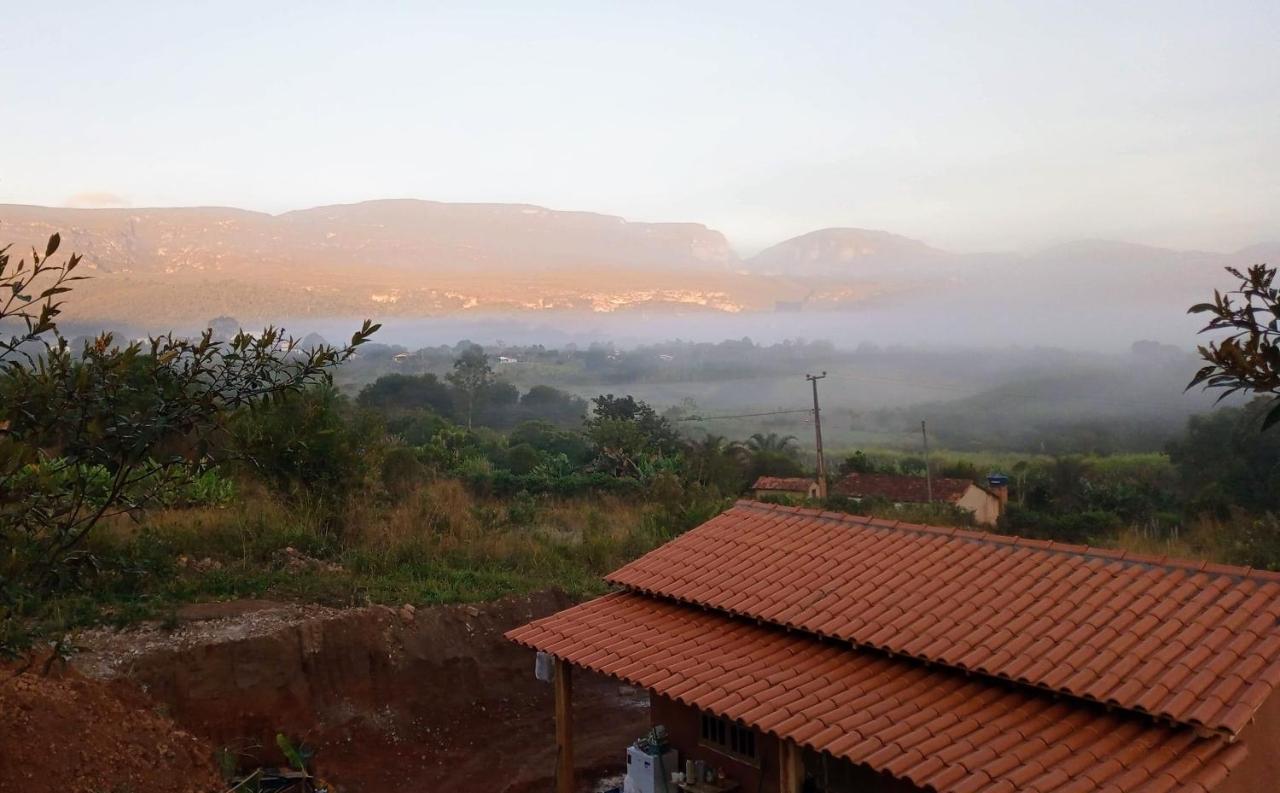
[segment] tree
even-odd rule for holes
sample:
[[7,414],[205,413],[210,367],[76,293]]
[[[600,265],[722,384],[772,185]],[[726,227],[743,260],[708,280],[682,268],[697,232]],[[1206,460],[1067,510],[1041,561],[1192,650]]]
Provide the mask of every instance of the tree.
[[840,465],[838,471],[839,475],[844,476],[854,473],[872,473],[876,471],[876,467],[873,461],[861,450],[856,450],[853,454],[847,457]]
[[547,455],[564,455],[569,462],[575,466],[580,466],[590,461],[591,451],[585,438],[579,433],[561,429],[546,421],[535,420],[523,422],[515,427],[507,437],[510,445],[526,444]]
[[1212,316],[1201,332],[1224,330],[1232,331],[1224,339],[1198,347],[1199,354],[1208,364],[1198,371],[1187,388],[1202,384],[1207,388],[1223,390],[1218,401],[1240,391],[1268,395],[1269,407],[1260,427],[1265,430],[1280,421],[1280,290],[1274,284],[1277,269],[1260,264],[1249,267],[1247,274],[1233,267],[1226,268],[1229,273],[1240,280],[1238,287],[1224,294],[1215,290],[1213,302],[1193,305],[1187,313],[1208,313]]
[[666,418],[661,416],[648,404],[629,395],[619,397],[609,394],[599,396],[593,399],[593,416],[586,422],[588,431],[602,422],[613,421],[621,421],[634,424],[646,443],[651,444],[654,450],[664,454],[673,451],[679,446],[679,436]]
[[309,495],[325,506],[338,507],[348,495],[364,484],[369,473],[367,466],[371,449],[383,441],[385,430],[376,414],[355,408],[331,386],[317,386],[300,393],[291,393],[269,403],[240,412],[230,424],[231,447],[239,464],[249,467],[257,478],[285,496]]
[[547,385],[534,385],[520,399],[520,405],[526,418],[531,419],[541,419],[566,427],[580,427],[587,409],[586,401],[577,396]]
[[482,397],[485,391],[494,381],[494,375],[487,356],[481,347],[473,344],[465,349],[454,362],[453,369],[445,378],[462,394],[465,406],[466,424],[468,429],[472,429],[474,412],[477,403]]
[[775,432],[766,433],[753,433],[745,444],[752,452],[765,452],[786,454],[794,452],[794,445],[797,439],[794,435],[781,436]]
[[688,472],[691,479],[701,485],[715,487],[721,494],[737,494],[746,486],[748,453],[741,444],[728,442],[723,436],[709,433],[702,440],[689,442],[687,449]]
[[17,331],[0,339],[0,547],[7,549],[0,561],[0,622],[59,583],[73,580],[76,572],[94,561],[81,547],[87,535],[106,517],[142,509],[153,503],[175,475],[191,475],[218,461],[211,439],[237,410],[329,381],[330,370],[352,355],[379,327],[367,321],[346,346],[302,350],[280,329],[270,327],[257,335],[239,332],[228,342],[215,341],[210,329],[194,340],[165,335],[120,346],[110,334],[102,334],[75,352],[57,328],[64,297],[84,277],[77,274],[79,255],[54,263],[59,237],[52,235],[43,255],[33,250],[30,264],[23,258],[14,265],[7,245],[0,250],[0,326]]
[[597,450],[597,465],[616,476],[640,477],[644,469],[663,458],[675,455],[680,449],[679,437],[668,420],[658,414],[651,406],[630,396],[619,397],[609,394],[593,398],[594,413],[586,423],[586,434]]
[[1233,505],[1259,511],[1280,509],[1280,434],[1258,432],[1270,409],[1267,398],[1258,398],[1243,407],[1222,408],[1211,413],[1190,417],[1185,436],[1169,444],[1169,458],[1178,471],[1193,510],[1208,510],[1224,516]]
[[476,422],[492,428],[508,427],[519,421],[518,411],[519,391],[514,385],[506,381],[493,379],[480,391],[477,407]]
[[435,374],[428,373],[417,376],[394,373],[380,377],[360,390],[357,401],[361,406],[389,412],[429,409],[441,415],[450,415],[453,407],[453,395],[448,385],[440,381]]

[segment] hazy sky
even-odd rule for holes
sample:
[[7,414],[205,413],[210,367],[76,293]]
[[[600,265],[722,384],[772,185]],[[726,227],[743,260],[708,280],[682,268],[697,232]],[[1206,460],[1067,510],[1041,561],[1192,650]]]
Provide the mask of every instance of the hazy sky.
[[721,229],[743,252],[813,228],[840,225],[889,229],[956,250],[1034,247],[1084,236],[1223,250],[1280,236],[1280,2],[925,3],[485,2],[0,2],[0,103],[7,117],[0,138],[0,202],[49,204],[228,205],[272,211],[382,197],[514,202],[606,212],[643,220],[694,220]]

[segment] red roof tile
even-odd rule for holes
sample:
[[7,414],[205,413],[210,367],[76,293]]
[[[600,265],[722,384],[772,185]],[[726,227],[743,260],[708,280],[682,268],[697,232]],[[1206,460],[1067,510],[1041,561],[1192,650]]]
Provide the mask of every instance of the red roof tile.
[[752,490],[770,490],[792,492],[807,493],[815,484],[814,480],[801,477],[784,477],[762,476],[755,481]]
[[[900,503],[924,503],[929,501],[930,482],[924,477],[884,474],[870,474],[852,473],[834,483],[833,492],[838,495],[850,497],[876,497],[888,499]],[[969,488],[977,486],[971,480],[948,478],[934,478],[931,484],[933,501],[953,503],[961,499]]]
[[607,576],[613,584],[904,655],[1237,735],[1280,681],[1280,575],[1227,567],[1204,570],[1204,563],[1177,562],[954,529],[920,526],[807,509],[741,502],[725,513]]
[[1152,793],[1178,785],[1183,790],[1208,790],[1244,757],[1244,742],[1229,743],[1221,737],[1198,737],[1191,728],[1162,726],[1140,716],[1056,698],[1032,689],[934,667],[660,599],[620,591],[524,626],[507,634],[513,641],[717,714],[942,793],[973,791],[1026,791],[1030,793],[1082,793],[1092,791]]

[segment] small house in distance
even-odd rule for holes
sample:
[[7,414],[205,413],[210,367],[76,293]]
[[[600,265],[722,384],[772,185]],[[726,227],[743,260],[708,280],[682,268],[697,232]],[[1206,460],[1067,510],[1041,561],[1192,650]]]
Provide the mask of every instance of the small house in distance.
[[508,639],[554,657],[558,793],[574,792],[572,686],[574,668],[604,674],[649,691],[653,724],[666,727],[662,779],[694,767],[716,781],[685,779],[679,791],[726,793],[1253,793],[1275,790],[1280,768],[1280,573],[745,501],[605,577],[616,591],[508,632]]
[[784,477],[762,476],[757,479],[752,488],[757,499],[790,500],[801,500],[807,498],[818,498],[820,491],[818,483],[811,479],[800,477]]
[[[948,503],[973,514],[975,524],[994,527],[1008,501],[1007,479],[1002,476],[988,477],[988,486],[984,488],[967,479],[935,478],[931,482],[932,501],[936,503]],[[930,482],[923,477],[889,474],[852,473],[837,481],[833,488],[834,495],[857,499],[866,498],[883,498],[898,504],[915,503],[928,503],[930,499]]]

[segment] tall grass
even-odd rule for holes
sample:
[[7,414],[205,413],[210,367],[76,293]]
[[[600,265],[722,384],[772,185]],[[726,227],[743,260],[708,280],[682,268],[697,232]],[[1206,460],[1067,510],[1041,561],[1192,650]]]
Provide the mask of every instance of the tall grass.
[[186,602],[254,597],[343,605],[472,602],[553,587],[582,598],[605,591],[602,575],[671,538],[702,513],[672,517],[667,508],[607,495],[568,498],[528,497],[500,500],[475,497],[457,480],[440,480],[424,484],[394,499],[382,494],[354,498],[335,514],[332,505],[285,500],[260,489],[241,487],[239,500],[228,506],[159,510],[136,522],[123,519],[104,525],[94,536],[88,549],[102,561],[102,572],[88,579],[83,587],[47,602],[33,620],[47,634],[98,621],[123,624],[143,618],[165,617]]
[[1193,560],[1204,560],[1272,570],[1280,570],[1280,516],[1272,514],[1251,515],[1243,511],[1236,511],[1224,518],[1201,515],[1171,534],[1162,534],[1137,527],[1121,531],[1112,545],[1139,553]]

